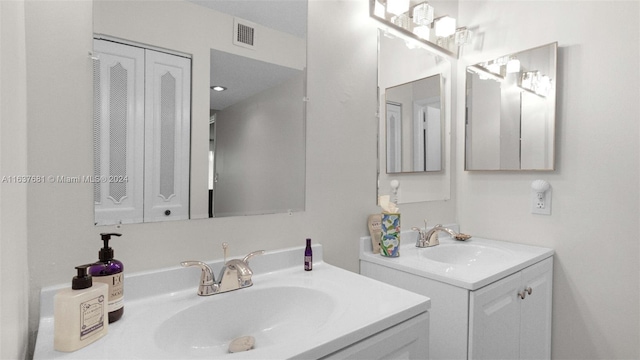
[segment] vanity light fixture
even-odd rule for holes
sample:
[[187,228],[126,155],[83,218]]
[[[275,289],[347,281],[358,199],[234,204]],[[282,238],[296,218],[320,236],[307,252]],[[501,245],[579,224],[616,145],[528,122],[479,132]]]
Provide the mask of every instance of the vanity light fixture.
[[498,63],[495,62],[488,64],[486,67],[487,70],[492,73],[495,74],[501,75],[501,67]]
[[216,86],[211,86],[210,88],[215,91],[220,92],[227,90],[227,88],[223,86],[215,85]]
[[407,14],[399,14],[401,15],[396,15],[392,17],[391,18],[391,22],[395,25],[402,28],[407,29],[409,26],[409,22],[410,22],[409,18]]
[[384,33],[394,32],[415,41],[422,46],[426,45],[438,55],[444,55],[458,59],[460,47],[471,42],[472,32],[466,27],[456,28],[456,20],[452,17],[445,15],[436,18],[436,9],[425,0],[413,6],[410,0],[370,0],[370,16],[385,25],[382,29]]
[[539,72],[541,71],[531,71],[522,73],[520,85],[521,88],[528,90],[540,96],[545,97],[549,95],[550,90],[552,86],[552,80],[548,75],[544,75]]
[[456,20],[449,16],[444,16],[435,20],[435,35],[438,37],[447,37],[454,34],[456,30]]
[[461,27],[455,30],[455,42],[457,46],[460,46],[465,45],[471,43],[471,40],[473,35],[472,31],[468,30],[467,27]]
[[386,8],[387,12],[397,15],[400,15],[409,11],[410,1],[411,0],[387,0],[387,6]]
[[413,23],[419,26],[430,26],[434,19],[434,8],[426,2],[414,6],[413,11]]
[[507,62],[506,67],[506,72],[509,73],[519,73],[520,71],[520,61],[516,58],[512,58]]

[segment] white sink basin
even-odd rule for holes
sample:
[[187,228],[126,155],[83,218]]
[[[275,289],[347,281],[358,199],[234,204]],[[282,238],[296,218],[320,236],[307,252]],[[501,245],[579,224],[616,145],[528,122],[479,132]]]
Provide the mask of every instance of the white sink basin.
[[485,245],[479,245],[471,243],[461,243],[445,244],[447,243],[436,246],[418,250],[418,256],[430,260],[448,264],[471,267],[491,266],[509,259],[507,258],[514,253],[494,247],[490,247]]
[[180,311],[163,322],[156,331],[155,340],[157,346],[179,357],[210,357],[217,358],[227,354],[230,341],[242,336],[253,336],[255,340],[255,350],[283,343],[292,338],[312,336],[326,324],[337,308],[335,300],[325,293],[310,288],[294,287],[274,287],[270,288],[243,289],[244,293],[236,292],[213,296],[206,301]]

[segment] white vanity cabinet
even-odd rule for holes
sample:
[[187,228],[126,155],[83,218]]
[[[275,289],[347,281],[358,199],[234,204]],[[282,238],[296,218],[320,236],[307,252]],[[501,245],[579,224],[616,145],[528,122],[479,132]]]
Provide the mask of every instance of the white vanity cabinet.
[[469,324],[468,359],[549,359],[551,354],[551,339],[552,257],[540,262],[498,281],[477,290],[469,292]]
[[[440,245],[433,248],[418,249],[410,240],[405,242],[398,258],[386,258],[371,252],[370,237],[362,237],[361,241],[360,274],[431,298],[429,341],[429,359],[550,359],[552,295],[553,250],[550,249],[478,238],[463,243],[441,238]],[[426,256],[426,252],[446,254],[447,249],[460,249],[467,244],[477,249],[478,257],[466,263],[453,256],[450,262],[436,261]],[[492,248],[501,257],[489,259],[484,265],[482,255],[490,253]],[[403,239],[411,239],[409,234],[402,233]]]

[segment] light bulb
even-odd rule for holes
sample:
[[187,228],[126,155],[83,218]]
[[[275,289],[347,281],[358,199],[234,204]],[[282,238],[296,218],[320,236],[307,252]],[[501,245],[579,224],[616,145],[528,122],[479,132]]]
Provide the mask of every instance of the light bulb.
[[418,25],[423,25],[421,26],[429,25],[433,22],[434,12],[434,8],[425,2],[418,5],[414,7],[413,12],[413,22]]
[[388,0],[387,3],[387,9],[386,7],[387,12],[397,15],[401,15],[409,10],[410,0]]
[[507,73],[518,73],[520,70],[520,61],[517,59],[513,58],[508,61],[506,65],[506,69]]
[[414,34],[423,39],[429,40],[430,33],[430,29],[429,26],[416,26],[415,28],[414,26],[413,32]]
[[435,21],[435,35],[438,37],[447,37],[455,33],[456,27],[456,21],[453,17],[445,16]]

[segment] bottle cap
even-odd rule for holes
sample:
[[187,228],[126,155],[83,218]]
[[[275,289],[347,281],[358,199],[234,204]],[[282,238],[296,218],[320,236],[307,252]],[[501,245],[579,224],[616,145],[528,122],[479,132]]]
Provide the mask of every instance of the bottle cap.
[[110,248],[108,243],[111,238],[111,236],[120,236],[123,234],[117,233],[101,233],[101,238],[104,243],[104,247],[99,251],[99,261],[104,262],[112,260],[114,257],[114,252],[112,248],[111,247]]
[[75,290],[90,288],[92,285],[92,277],[87,272],[88,268],[94,264],[86,264],[84,265],[76,266],[77,272],[77,276],[73,277],[72,284],[72,289]]

